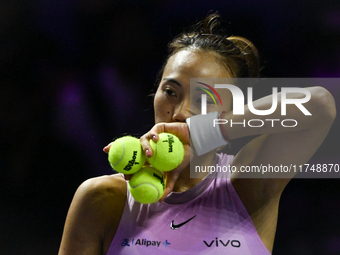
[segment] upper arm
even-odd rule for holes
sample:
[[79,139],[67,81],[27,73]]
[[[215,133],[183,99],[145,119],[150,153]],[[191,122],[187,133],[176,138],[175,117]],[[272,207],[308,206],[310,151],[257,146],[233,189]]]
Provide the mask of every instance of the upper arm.
[[[317,87],[313,93],[319,93],[319,99],[309,109],[314,116],[302,124],[304,127],[297,130],[287,128],[287,131],[264,134],[252,140],[240,150],[232,163],[239,171],[242,166],[281,166],[300,165],[306,163],[313,155],[322,143],[327,135],[335,117],[335,110],[333,97],[326,90]],[[254,178],[247,178],[247,173],[236,173],[232,177],[233,184],[244,205],[249,213],[258,232],[263,241],[269,250],[271,249],[274,241],[278,211],[280,197],[284,188],[295,173],[292,172],[286,175],[276,175],[281,178],[274,179],[264,178],[261,172],[251,176]]]
[[117,176],[102,176],[104,177],[94,178],[86,181],[77,189],[69,209],[65,224],[64,231],[59,251],[59,255],[68,254],[104,254],[107,250],[118,226],[124,207],[126,196],[126,184],[124,180]]
[[[297,128],[297,132],[293,127],[286,127],[283,132],[265,134],[258,137],[249,142],[237,155],[233,163],[236,167],[247,166],[289,166],[300,165],[306,163],[313,155],[322,143],[327,135],[335,117],[335,110],[334,99],[328,91],[319,87],[311,88],[312,93],[317,98],[308,108],[313,116],[299,116],[295,113],[294,117],[297,116],[298,120],[304,128]],[[295,174],[292,170],[291,173],[283,175],[277,175],[276,182],[282,190],[289,180]],[[258,174],[257,178],[261,178],[262,174]],[[242,173],[235,177],[242,177]],[[291,111],[296,111],[296,109],[291,109]],[[271,183],[275,180],[269,180]]]
[[[292,106],[287,107],[287,118],[297,119],[298,124],[297,128],[286,128],[278,127],[279,132],[274,128],[268,132],[254,139],[244,146],[236,156],[232,164],[239,170],[243,167],[255,167],[259,168],[265,166],[277,167],[277,169],[282,169],[279,167],[286,167],[303,165],[310,159],[325,139],[335,118],[335,104],[332,95],[326,90],[320,87],[310,88],[313,100],[308,103],[308,109],[312,114],[312,116],[304,116]],[[232,177],[234,186],[249,212],[253,212],[257,211],[270,201],[277,201],[274,203],[270,203],[274,209],[277,205],[282,192],[289,181],[296,173],[292,169],[289,173],[273,173],[270,178],[264,178],[263,172],[251,173],[251,179],[248,172],[235,172]]]

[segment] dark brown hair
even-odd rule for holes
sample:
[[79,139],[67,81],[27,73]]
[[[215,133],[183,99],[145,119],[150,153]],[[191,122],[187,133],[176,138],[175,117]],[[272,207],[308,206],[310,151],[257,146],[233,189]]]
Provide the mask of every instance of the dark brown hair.
[[218,57],[218,61],[222,64],[233,78],[259,77],[260,64],[258,51],[251,41],[245,38],[237,36],[226,37],[226,34],[220,24],[220,15],[216,13],[208,15],[203,21],[201,21],[192,27],[189,32],[184,32],[175,37],[169,45],[169,53],[163,66],[158,74],[155,85],[155,89],[157,88],[161,80],[165,66],[169,58],[181,50],[190,49],[205,51],[211,51],[216,53]]

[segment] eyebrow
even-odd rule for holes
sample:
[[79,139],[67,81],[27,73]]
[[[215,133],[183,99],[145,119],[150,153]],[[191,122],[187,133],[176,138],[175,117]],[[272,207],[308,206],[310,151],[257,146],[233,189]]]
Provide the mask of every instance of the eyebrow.
[[182,87],[182,85],[176,80],[172,78],[165,78],[162,80],[168,81],[174,83],[180,87]]

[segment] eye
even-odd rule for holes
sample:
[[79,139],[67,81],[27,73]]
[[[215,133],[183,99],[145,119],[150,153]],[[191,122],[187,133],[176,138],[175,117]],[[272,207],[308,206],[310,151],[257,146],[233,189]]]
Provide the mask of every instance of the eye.
[[[195,102],[199,104],[201,104],[202,101],[201,98],[198,98]],[[213,104],[215,103],[211,100],[207,100],[207,104]]]
[[177,97],[176,93],[171,89],[167,88],[163,91],[168,95],[170,96],[174,96]]

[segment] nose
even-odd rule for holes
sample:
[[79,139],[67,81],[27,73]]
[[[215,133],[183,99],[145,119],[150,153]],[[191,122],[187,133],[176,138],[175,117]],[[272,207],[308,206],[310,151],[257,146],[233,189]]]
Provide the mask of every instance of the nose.
[[174,112],[172,117],[172,121],[177,122],[185,122],[186,119],[190,117],[190,100],[183,100],[174,110]]

